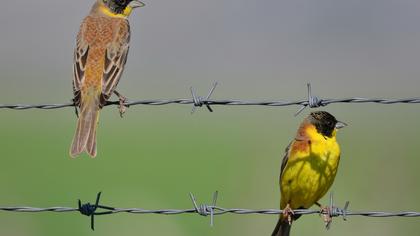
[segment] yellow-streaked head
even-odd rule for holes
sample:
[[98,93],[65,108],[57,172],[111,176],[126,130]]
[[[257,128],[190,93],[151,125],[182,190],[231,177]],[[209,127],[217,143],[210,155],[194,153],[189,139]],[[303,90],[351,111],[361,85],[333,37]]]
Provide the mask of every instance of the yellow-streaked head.
[[337,129],[343,128],[344,127],[348,125],[343,122],[337,121],[335,117],[329,113],[324,111],[315,111],[317,112],[313,112],[306,118],[308,122],[315,126],[318,133],[322,134],[322,135],[330,138],[335,136],[336,134]]
[[127,18],[131,13],[133,9],[139,7],[144,7],[142,6],[146,5],[138,0],[99,0],[100,6],[100,10],[105,14],[112,17],[123,18]]

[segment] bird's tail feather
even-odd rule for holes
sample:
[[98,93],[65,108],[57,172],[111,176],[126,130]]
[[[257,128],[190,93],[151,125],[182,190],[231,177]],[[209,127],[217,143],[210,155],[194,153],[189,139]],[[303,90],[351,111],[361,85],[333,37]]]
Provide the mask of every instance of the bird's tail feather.
[[272,234],[272,236],[289,236],[290,234],[291,226],[287,220],[285,220],[281,217],[280,217],[274,230]]
[[96,130],[98,122],[99,116],[99,101],[96,99],[90,99],[90,100],[82,102],[80,109],[80,114],[79,116],[76,130],[70,150],[70,156],[74,158],[80,154],[85,150],[92,158],[96,157],[97,152],[96,145]]

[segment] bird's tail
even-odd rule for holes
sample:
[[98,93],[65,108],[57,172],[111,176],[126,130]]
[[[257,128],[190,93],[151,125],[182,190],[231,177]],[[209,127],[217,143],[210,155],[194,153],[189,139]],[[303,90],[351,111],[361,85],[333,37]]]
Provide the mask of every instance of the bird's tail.
[[274,230],[272,234],[272,236],[289,236],[291,228],[291,226],[287,220],[286,220],[282,217],[280,217]]
[[96,130],[98,122],[99,116],[99,112],[100,108],[99,99],[91,98],[86,97],[85,101],[82,101],[80,108],[80,112],[79,116],[76,130],[70,150],[70,157],[76,157],[84,151],[86,151],[92,158],[96,157],[97,152],[96,143]]

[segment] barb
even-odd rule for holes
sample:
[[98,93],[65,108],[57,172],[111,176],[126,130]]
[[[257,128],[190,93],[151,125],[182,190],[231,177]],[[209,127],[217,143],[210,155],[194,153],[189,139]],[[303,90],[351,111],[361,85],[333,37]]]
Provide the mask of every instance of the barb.
[[192,93],[193,103],[193,107],[191,113],[192,114],[195,112],[197,107],[202,107],[204,104],[210,112],[214,112],[213,111],[208,102],[208,101],[213,93],[218,84],[219,83],[215,82],[209,92],[206,98],[201,97],[196,95],[196,93],[193,87],[190,87],[191,95]]
[[[81,201],[78,202],[78,208],[64,207],[51,207],[47,208],[27,207],[0,207],[0,211],[19,212],[28,212],[32,213],[49,212],[59,213],[72,212],[78,212],[91,218],[91,229],[94,230],[94,216],[110,214],[124,213],[137,214],[154,214],[167,215],[190,214],[196,214],[202,216],[210,216],[210,225],[214,226],[214,217],[219,215],[230,214],[242,215],[249,214],[278,215],[283,214],[283,210],[271,209],[262,209],[258,210],[237,208],[225,208],[217,206],[216,203],[218,195],[217,190],[213,195],[212,205],[198,204],[194,195],[190,193],[190,197],[194,207],[189,209],[161,209],[151,210],[140,208],[117,208],[105,206],[99,204],[101,193],[98,193],[95,204],[93,205],[89,203],[85,204],[81,204]],[[409,211],[401,212],[367,211],[357,211],[353,212],[348,210],[349,202],[346,202],[344,208],[335,207],[333,203],[333,196],[331,193],[328,210],[322,209],[315,210],[313,209],[299,209],[293,210],[295,215],[301,215],[318,214],[329,217],[343,217],[343,220],[347,220],[347,216],[383,217],[420,217],[420,212]],[[106,211],[97,212],[98,209],[102,209]],[[330,227],[330,224],[326,225],[327,229]]]
[[311,108],[317,108],[323,106],[325,106],[325,104],[323,104],[323,100],[318,98],[319,97],[313,96],[312,97],[311,84],[309,83],[307,84],[308,94],[308,103],[304,105],[299,109],[295,115],[296,116],[298,116],[305,108],[309,106]]
[[[355,97],[351,98],[329,99],[320,98],[312,95],[311,86],[310,84],[307,85],[308,89],[308,98],[300,101],[288,101],[284,100],[272,101],[259,101],[237,100],[233,99],[215,100],[210,99],[217,85],[215,82],[207,97],[205,98],[198,96],[193,88],[189,88],[193,98],[179,99],[160,99],[148,100],[128,101],[123,104],[126,106],[147,105],[159,106],[173,104],[182,104],[193,105],[193,113],[197,107],[202,107],[204,104],[211,113],[214,110],[210,107],[214,105],[235,106],[268,106],[277,107],[297,105],[298,106],[302,106],[296,114],[297,115],[307,107],[316,108],[336,103],[359,103],[394,104],[415,104],[420,103],[420,98],[406,98],[398,99],[376,98],[365,98]],[[0,104],[0,109],[28,110],[29,109],[44,109],[48,110],[53,109],[57,109],[74,106],[73,102],[69,103],[59,104],[50,104],[28,105],[21,104],[9,105]],[[104,106],[116,105],[120,105],[119,101],[110,101]]]
[[210,206],[203,204],[202,204],[198,206],[195,198],[193,194],[191,193],[190,192],[190,197],[193,203],[195,209],[198,214],[202,216],[206,216],[210,215],[210,226],[213,226],[214,224],[214,211],[216,207],[216,204],[218,195],[218,191],[216,191],[215,193],[214,191],[212,205]]
[[112,214],[112,211],[110,211],[96,212],[97,209],[103,209],[112,210],[115,208],[99,205],[100,197],[101,197],[101,193],[100,191],[97,195],[96,201],[94,205],[92,205],[89,203],[83,204],[82,206],[80,198],[78,201],[78,211],[83,215],[87,216],[91,218],[91,229],[93,230],[95,229],[94,224],[94,217],[95,215],[99,215]]

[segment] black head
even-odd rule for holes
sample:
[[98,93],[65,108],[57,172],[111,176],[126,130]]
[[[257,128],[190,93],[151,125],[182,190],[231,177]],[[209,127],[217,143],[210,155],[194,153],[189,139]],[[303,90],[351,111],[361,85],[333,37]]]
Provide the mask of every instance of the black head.
[[132,5],[134,9],[134,7],[139,7],[141,2],[140,2],[137,0],[102,0],[105,5],[114,13],[117,14],[122,14],[127,7],[127,6]]
[[332,136],[334,129],[343,127],[346,125],[342,122],[337,121],[335,117],[329,113],[324,111],[315,111],[317,112],[312,112],[308,117],[309,122],[315,126],[318,132],[327,137],[332,137]]

